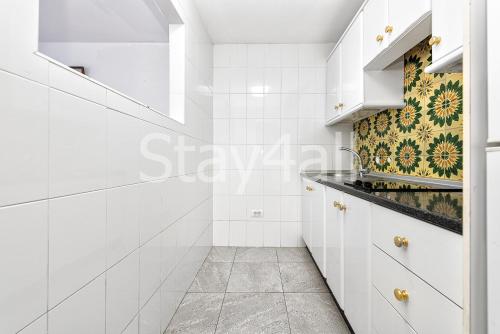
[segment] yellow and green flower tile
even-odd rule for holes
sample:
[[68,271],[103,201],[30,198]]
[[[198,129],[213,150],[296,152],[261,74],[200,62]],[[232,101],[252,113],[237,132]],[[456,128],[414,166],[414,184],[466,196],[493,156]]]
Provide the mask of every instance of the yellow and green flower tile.
[[427,38],[416,46],[405,55],[404,84],[404,91],[405,107],[401,109],[389,109],[355,123],[353,128],[356,149],[361,153],[363,161],[379,172],[433,178],[439,178],[455,180],[461,180],[463,175],[463,101],[463,84],[462,75],[457,73],[445,74],[426,74],[423,69],[430,64],[432,59],[430,46]]

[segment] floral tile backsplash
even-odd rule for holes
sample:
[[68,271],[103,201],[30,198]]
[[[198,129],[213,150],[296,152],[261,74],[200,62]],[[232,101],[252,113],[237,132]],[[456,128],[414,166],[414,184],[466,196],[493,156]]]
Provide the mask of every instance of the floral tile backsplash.
[[404,93],[405,107],[401,109],[389,109],[354,123],[355,149],[360,153],[365,165],[369,166],[373,171],[402,175],[444,179],[460,181],[463,175],[463,82],[461,73],[434,74],[424,73],[424,68],[431,63],[431,49],[427,38],[404,55]]

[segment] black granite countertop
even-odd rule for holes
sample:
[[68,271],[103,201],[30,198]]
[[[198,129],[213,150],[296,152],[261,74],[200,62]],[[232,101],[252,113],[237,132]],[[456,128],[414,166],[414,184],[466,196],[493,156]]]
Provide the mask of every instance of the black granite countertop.
[[369,192],[349,186],[343,183],[352,180],[353,175],[342,175],[334,176],[318,173],[305,172],[300,174],[306,178],[324,185],[371,202],[373,203],[434,225],[462,235],[463,226],[462,222],[463,196],[462,192],[450,192],[446,191],[428,192]]

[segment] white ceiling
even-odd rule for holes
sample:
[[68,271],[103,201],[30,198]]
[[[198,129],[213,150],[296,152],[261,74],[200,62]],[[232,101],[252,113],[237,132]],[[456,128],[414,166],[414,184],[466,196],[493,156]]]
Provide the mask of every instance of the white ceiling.
[[40,0],[40,41],[45,42],[168,42],[168,23],[158,6],[156,0]]
[[203,21],[214,43],[320,43],[337,41],[364,0],[195,0]]

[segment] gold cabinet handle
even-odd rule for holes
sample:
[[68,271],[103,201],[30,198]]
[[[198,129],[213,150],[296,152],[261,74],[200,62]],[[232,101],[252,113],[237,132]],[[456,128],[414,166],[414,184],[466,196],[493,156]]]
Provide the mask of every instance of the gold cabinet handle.
[[376,41],[378,42],[382,42],[384,38],[382,34],[381,36],[380,34],[376,36]]
[[334,201],[334,207],[340,210],[341,211],[346,211],[346,206],[343,204],[337,201]]
[[393,31],[393,26],[389,25],[385,27],[385,32],[388,33],[392,33]]
[[306,191],[313,191],[313,188],[309,186],[306,186]]
[[432,46],[436,46],[440,44],[441,42],[441,37],[438,36],[434,36],[429,39],[429,45]]
[[395,236],[393,240],[396,247],[400,248],[402,247],[407,248],[409,244],[409,240],[407,238],[399,236]]
[[394,290],[394,295],[397,300],[401,302],[405,302],[409,300],[409,294],[407,290],[402,290],[398,288],[397,288],[395,289]]

